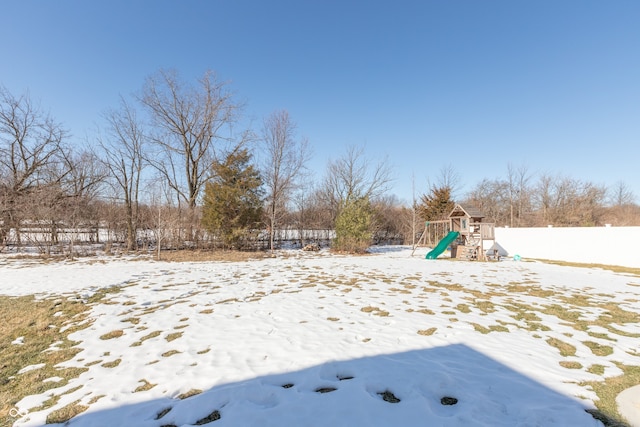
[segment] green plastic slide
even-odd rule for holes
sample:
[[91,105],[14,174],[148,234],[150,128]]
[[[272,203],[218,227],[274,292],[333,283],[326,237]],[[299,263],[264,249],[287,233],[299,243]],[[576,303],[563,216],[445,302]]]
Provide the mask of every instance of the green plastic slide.
[[447,247],[459,236],[459,232],[451,231],[439,242],[435,248],[428,252],[425,258],[428,259],[436,259],[440,254],[444,252]]

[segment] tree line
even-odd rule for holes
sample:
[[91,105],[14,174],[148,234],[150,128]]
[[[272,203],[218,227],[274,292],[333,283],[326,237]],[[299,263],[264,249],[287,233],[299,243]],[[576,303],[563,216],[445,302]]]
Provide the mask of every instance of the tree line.
[[[471,188],[465,196],[460,198],[459,202],[478,208],[485,216],[485,222],[494,222],[498,226],[519,227],[564,226],[583,227],[610,224],[620,226],[640,226],[640,208],[635,202],[635,195],[624,182],[618,182],[611,188],[559,174],[555,175],[547,173],[535,174],[526,166],[515,166],[508,163],[506,178],[484,179]],[[454,195],[460,178],[452,167],[445,167],[440,172],[440,176],[436,184],[430,186],[429,192],[423,194],[416,205],[421,217],[426,220],[442,219],[454,208]]]
[[[445,214],[429,205],[435,200],[451,204],[456,182],[454,169],[444,169],[437,185],[430,186],[407,207],[390,194],[393,173],[387,161],[369,159],[362,147],[348,146],[342,156],[329,162],[322,179],[316,180],[307,166],[312,155],[309,141],[299,134],[296,123],[286,110],[275,111],[263,120],[260,129],[243,128],[243,106],[236,101],[228,85],[209,70],[193,83],[184,81],[175,70],[160,70],[146,79],[139,92],[103,113],[101,128],[92,141],[72,144],[69,132],[27,94],[15,95],[0,85],[0,249],[35,245],[45,252],[60,247],[63,232],[70,252],[79,239],[109,245],[116,243],[126,250],[173,248],[274,249],[286,239],[302,245],[314,240],[331,238],[336,250],[363,251],[373,242],[398,243],[410,242],[421,222]],[[523,226],[540,225],[599,225],[605,222],[621,225],[637,225],[640,215],[632,193],[622,183],[612,191],[593,184],[562,177],[540,176],[535,183],[528,169],[508,167],[508,179],[484,180],[460,200],[476,205],[497,225]]]

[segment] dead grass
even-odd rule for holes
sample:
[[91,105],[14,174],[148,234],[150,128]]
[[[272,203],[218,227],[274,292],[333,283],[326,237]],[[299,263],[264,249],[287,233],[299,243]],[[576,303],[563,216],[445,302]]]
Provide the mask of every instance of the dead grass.
[[125,319],[121,320],[121,322],[128,322],[134,325],[136,325],[140,323],[140,318],[136,317],[132,317]]
[[568,369],[582,369],[583,365],[581,363],[574,361],[561,361],[559,362],[560,366],[561,366]]
[[619,419],[621,418],[617,410],[617,404],[615,400],[618,394],[630,387],[640,384],[640,366],[631,366],[620,364],[616,364],[623,372],[621,376],[607,378],[601,381],[584,382],[581,386],[591,386],[599,398],[595,403],[598,409],[610,418]]
[[161,261],[178,262],[204,262],[208,261],[227,262],[241,262],[258,260],[271,257],[270,253],[266,252],[250,252],[238,251],[216,250],[207,251],[205,250],[178,250],[174,251],[167,251],[161,252]]
[[190,390],[177,396],[177,399],[183,400],[188,398],[202,393],[203,391],[199,389],[190,389]]
[[361,308],[361,311],[367,313],[371,313],[378,316],[385,317],[387,317],[391,314],[387,311],[386,311],[374,306],[369,306]]
[[[545,314],[554,316],[561,320],[563,320],[577,327],[581,316],[581,312],[556,304],[551,305],[546,307],[540,311]],[[578,328],[575,329],[582,330],[586,330],[586,326],[581,326]]]
[[551,346],[558,349],[560,351],[560,355],[564,357],[573,356],[576,354],[576,347],[570,344],[556,338],[550,338],[545,341]]
[[168,342],[170,342],[179,338],[183,335],[183,332],[174,332],[176,333],[171,333],[166,336],[165,339]]
[[610,346],[600,344],[596,342],[590,341],[586,341],[582,343],[589,348],[595,356],[607,356],[613,353],[613,348]]
[[509,332],[508,328],[502,325],[490,325],[489,327],[485,327],[476,323],[470,322],[470,323],[474,328],[474,330],[483,334],[488,334],[492,332]]
[[473,302],[474,306],[486,314],[492,313],[496,311],[495,305],[493,302],[486,300],[474,300]]
[[136,388],[133,392],[135,393],[140,392],[147,391],[155,387],[158,384],[153,384],[146,380],[147,379],[142,379],[137,382],[143,383],[141,385]]
[[[467,314],[474,313],[486,314],[505,312],[519,323],[509,323],[498,321],[496,325],[487,326],[471,323],[476,331],[485,334],[525,328],[530,331],[549,331],[542,319],[543,314],[555,316],[565,325],[590,334],[595,340],[570,343],[542,334],[536,336],[559,350],[563,357],[576,356],[576,345],[585,345],[596,355],[603,358],[612,354],[613,348],[595,341],[613,340],[602,332],[587,331],[591,326],[599,326],[615,335],[640,336],[615,329],[613,325],[622,325],[636,323],[637,313],[624,309],[625,305],[605,295],[593,294],[587,290],[583,293],[569,293],[541,288],[532,280],[504,285],[486,284],[486,292],[466,288],[458,284],[429,281],[426,287],[422,278],[414,278],[418,285],[413,284],[409,278],[387,277],[382,273],[363,275],[360,280],[331,275],[321,271],[304,281],[301,287],[318,285],[353,288],[375,281],[400,284],[402,288],[387,289],[398,294],[415,289],[422,304],[428,305],[428,300],[434,293],[444,297],[451,294],[451,306],[442,306],[440,315],[458,315],[463,323]],[[65,337],[76,330],[87,327],[90,323],[77,327],[73,325],[86,319],[87,303],[108,303],[110,293],[119,292],[120,288],[109,288],[101,291],[85,302],[75,299],[66,299],[35,301],[33,297],[13,298],[0,298],[0,365],[14,373],[26,366],[45,363],[45,367],[17,375],[8,375],[9,380],[0,379],[0,395],[2,406],[0,412],[0,427],[3,419],[8,419],[8,411],[24,396],[36,394],[61,385],[87,369],[79,368],[52,371],[55,364],[73,357],[80,350]],[[615,396],[626,387],[640,383],[640,367],[624,367],[624,376],[590,383],[600,399],[596,404],[603,412],[617,419]],[[217,261],[238,262],[261,258],[266,254],[255,253],[176,251],[172,262],[199,261]],[[51,422],[65,422],[87,408],[77,401],[50,414]],[[568,369],[584,369],[595,375],[604,375],[606,364],[595,364],[585,368],[578,361],[564,360],[559,364]],[[144,341],[164,334],[167,342],[181,337],[182,333],[156,330],[139,339],[132,346],[142,345]],[[378,316],[390,316],[389,312],[373,305],[369,305],[359,310]],[[435,315],[434,310],[409,305],[406,311]],[[114,339],[123,335],[125,331],[118,329],[102,335],[101,339]],[[537,303],[523,304],[519,296],[532,296],[544,300]],[[134,391],[145,391],[156,385],[141,379],[141,385]],[[435,327],[416,331],[418,335],[429,336],[437,332]],[[54,376],[64,377],[64,382],[43,383],[42,379]],[[140,323],[140,317],[129,317],[122,321],[136,326]],[[44,352],[55,341],[62,341],[58,351]],[[118,366],[121,358],[100,365],[106,368]],[[463,294],[464,303],[455,303],[454,294]],[[12,341],[24,336],[24,345],[11,345]],[[161,356],[168,357],[181,352],[172,349]],[[182,399],[202,391],[189,390]],[[205,314],[214,313],[211,307],[199,312]],[[58,331],[61,327],[71,325],[62,335]],[[218,303],[236,302],[235,297]],[[262,298],[265,293],[257,293],[251,297]],[[337,322],[338,317],[327,317],[328,321]],[[596,318],[589,315],[595,311],[601,314]],[[371,338],[363,338],[362,343],[370,342]],[[183,317],[179,321],[186,322],[189,318]],[[55,404],[56,400],[52,399],[48,406]],[[151,307],[152,311],[165,307]],[[208,348],[197,353],[208,352]],[[59,311],[62,315],[52,316]]]
[[124,333],[124,331],[122,330],[114,330],[100,336],[100,339],[103,340],[107,340],[121,337]]
[[114,368],[118,366],[121,362],[122,361],[121,357],[110,362],[106,362],[101,365],[102,367],[107,368]]
[[[72,359],[81,349],[75,346],[79,344],[68,339],[69,334],[89,326],[91,322],[85,322],[88,308],[81,300],[73,298],[56,298],[37,300],[32,296],[17,297],[0,296],[0,363],[2,374],[0,381],[0,420],[9,420],[9,411],[25,396],[43,393],[47,390],[65,385],[71,379],[86,371],[86,368],[55,368],[57,364]],[[44,364],[41,368],[18,374],[23,367]],[[57,382],[42,382],[49,377],[60,377],[64,380]],[[64,332],[59,331],[66,326]]]
[[430,328],[425,330],[419,330],[416,332],[420,335],[426,336],[430,336],[434,334],[437,330],[437,328],[435,327]]
[[585,268],[598,268],[612,271],[618,273],[625,273],[633,275],[640,277],[640,269],[638,268],[619,266],[591,263],[577,263],[561,261],[548,260],[542,259],[537,260],[549,264],[564,266],[578,267]]
[[163,332],[156,330],[144,336],[139,340],[131,344],[132,347],[140,346],[146,340],[154,338],[158,336]]
[[49,424],[65,423],[77,415],[87,410],[88,406],[84,405],[80,405],[78,400],[62,408],[52,411],[46,418],[46,423]]
[[459,311],[466,314],[471,313],[471,310],[467,304],[461,304],[463,303],[459,304],[456,307]]

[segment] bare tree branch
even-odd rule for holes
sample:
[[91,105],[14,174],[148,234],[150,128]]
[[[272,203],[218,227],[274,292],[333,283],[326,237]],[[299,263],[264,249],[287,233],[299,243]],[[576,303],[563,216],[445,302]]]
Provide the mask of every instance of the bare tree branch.
[[310,155],[307,139],[296,137],[296,126],[286,110],[282,110],[272,113],[264,122],[262,136],[264,144],[265,158],[263,166],[263,181],[266,191],[267,214],[270,232],[270,249],[273,250],[275,233],[294,191],[301,183],[304,176],[303,172]]

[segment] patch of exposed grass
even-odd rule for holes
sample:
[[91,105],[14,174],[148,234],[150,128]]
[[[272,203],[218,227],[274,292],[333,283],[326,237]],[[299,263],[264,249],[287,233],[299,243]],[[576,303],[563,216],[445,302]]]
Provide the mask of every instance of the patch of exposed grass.
[[635,338],[640,338],[640,333],[632,333],[624,331],[622,331],[610,325],[606,325],[605,328],[609,330],[612,333],[621,336],[623,336]]
[[601,375],[600,376],[604,375],[605,369],[605,365],[595,364],[588,367],[587,372],[597,375]]
[[517,283],[513,282],[506,286],[506,290],[508,294],[522,294],[542,298],[547,298],[554,295],[556,293],[550,290],[544,289],[539,286],[532,286],[532,284],[537,282],[530,281],[528,282],[521,282]]
[[100,336],[101,341],[102,340],[106,340],[113,339],[121,337],[124,333],[124,331],[122,330],[115,330],[110,332],[109,332]]
[[384,401],[391,403],[399,403],[401,400],[394,395],[391,391],[387,390],[382,392],[376,393],[381,396]]
[[527,322],[527,328],[525,328],[529,331],[551,331],[551,328],[546,325],[542,323],[536,322]]
[[62,408],[53,411],[47,415],[46,419],[46,423],[49,424],[65,423],[77,415],[85,411],[89,408],[88,406],[79,404],[80,400],[78,400]]
[[[86,368],[55,368],[58,364],[73,358],[81,349],[76,347],[78,343],[68,339],[68,335],[91,325],[86,316],[88,308],[79,298],[52,298],[36,300],[33,296],[15,297],[0,296],[0,365],[2,372],[0,379],[0,420],[9,420],[8,412],[20,400],[26,396],[43,393],[50,389],[62,386],[70,379],[87,370]],[[41,368],[17,374],[23,367],[43,364]],[[59,382],[42,382],[49,377],[60,377],[64,379]]]
[[214,411],[205,417],[197,421],[196,421],[194,425],[202,425],[210,423],[218,420],[221,418],[221,414],[218,410],[214,410]]
[[158,412],[155,418],[155,420],[158,420],[162,418],[168,413],[172,410],[172,407],[167,407]]
[[600,344],[596,342],[590,341],[584,341],[583,344],[589,348],[595,356],[607,356],[613,353],[613,348],[610,346]]
[[[561,320],[562,320],[574,325],[578,325],[580,320],[581,314],[579,311],[572,310],[566,307],[557,304],[553,304],[545,307],[540,311],[545,314],[554,316]],[[583,330],[587,330],[585,326],[580,327],[575,329]]]
[[595,338],[607,340],[612,341],[618,341],[614,338],[611,338],[608,334],[604,333],[600,333],[591,331],[588,331],[587,334],[592,337]]
[[339,321],[340,319],[336,317],[328,317],[327,320],[335,322],[335,321]]
[[599,398],[594,402],[597,408],[610,418],[617,419],[622,419],[617,410],[617,406],[616,399],[617,395],[627,388],[640,384],[640,366],[631,366],[620,364],[616,365],[623,371],[622,375],[615,377],[609,377],[604,379],[604,381],[592,381],[579,384],[582,386],[591,386]]
[[551,346],[558,349],[562,357],[574,356],[576,353],[576,347],[570,344],[556,338],[550,338],[545,341]]
[[486,300],[475,300],[473,303],[475,307],[476,307],[484,313],[488,314],[496,311],[495,304],[490,301]]
[[574,293],[570,295],[558,295],[557,298],[565,304],[569,304],[573,306],[585,307],[589,307],[593,305],[590,294]]
[[62,396],[65,395],[71,394],[81,389],[83,385],[80,385],[66,390],[61,394],[52,394],[50,398],[42,403],[40,406],[34,409],[36,411],[41,411],[51,407],[57,404]]
[[184,393],[179,394],[177,397],[177,399],[183,400],[188,398],[202,393],[203,391],[199,389],[190,389],[190,390]]
[[592,263],[576,263],[563,261],[559,261],[539,259],[539,261],[549,264],[564,266],[568,266],[586,268],[598,268],[611,271],[618,273],[625,273],[633,275],[640,277],[640,269],[638,268],[619,266],[608,265]]
[[94,396],[88,403],[90,405],[91,405],[97,402],[101,399],[107,396],[105,395],[96,395],[98,396]]
[[389,316],[391,314],[388,312],[380,309],[380,308],[372,306],[369,306],[361,308],[361,311],[367,313],[371,313],[378,316],[385,317]]
[[142,379],[137,382],[143,383],[141,385],[136,388],[133,392],[135,393],[137,392],[141,392],[149,390],[156,386],[158,384],[153,384],[149,382],[145,379]]
[[173,332],[175,333],[171,333],[166,336],[165,339],[168,342],[170,342],[179,338],[182,337],[183,333],[184,332]]
[[419,330],[416,332],[420,335],[426,336],[430,336],[434,334],[435,333],[437,329],[436,327],[434,327],[424,330]]
[[474,330],[483,334],[487,334],[491,332],[509,332],[508,328],[502,325],[492,325],[488,327],[485,327],[481,325],[476,323],[470,322],[470,323],[474,328]]
[[203,262],[207,261],[230,262],[241,262],[253,260],[258,260],[270,257],[270,254],[266,252],[251,252],[222,250],[177,250],[173,251],[161,251],[161,258],[163,261],[176,262]]
[[162,353],[162,357],[169,357],[173,355],[181,353],[180,351],[176,350],[171,350],[164,353]]
[[404,294],[411,294],[411,292],[410,290],[397,288],[393,287],[395,288],[389,288],[389,291]]
[[583,365],[581,363],[574,361],[560,361],[559,364],[563,367],[569,369],[582,369]]
[[518,321],[531,322],[538,322],[542,320],[535,312],[534,307],[526,304],[518,303],[511,301],[510,303],[503,307],[515,314],[510,317]]
[[616,303],[612,302],[607,302],[599,305],[602,309],[606,310],[599,318],[597,322],[598,324],[602,322],[608,325],[610,323],[624,324],[625,323],[636,323],[638,316],[636,312],[625,310]]
[[456,307],[459,311],[466,314],[471,313],[471,309],[470,308],[467,304],[461,304],[463,303],[459,304]]
[[115,361],[107,362],[103,363],[101,366],[105,368],[114,368],[118,366],[121,362],[123,360],[119,358],[117,359],[113,360]]
[[131,344],[131,347],[141,346],[143,342],[149,339],[151,339],[159,336],[162,332],[156,330],[144,336],[139,340]]

